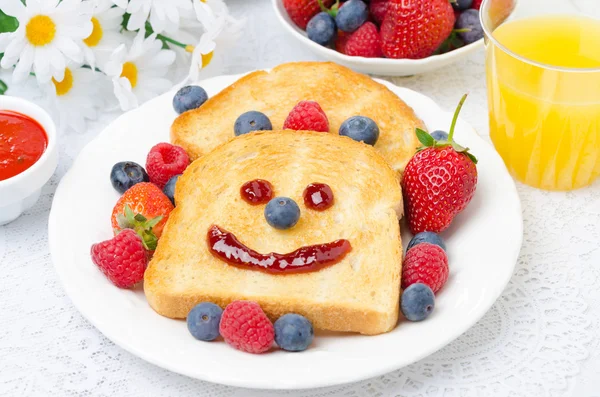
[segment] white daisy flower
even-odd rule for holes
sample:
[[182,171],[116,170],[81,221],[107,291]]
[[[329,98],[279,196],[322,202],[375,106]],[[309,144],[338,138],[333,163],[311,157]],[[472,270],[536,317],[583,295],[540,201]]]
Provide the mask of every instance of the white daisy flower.
[[128,51],[125,45],[119,46],[112,54],[104,69],[105,73],[111,78],[115,95],[119,101],[122,110],[129,110],[171,88],[172,83],[164,77],[168,71],[168,67],[175,61],[175,53],[170,50],[163,50],[161,41],[156,39],[156,34],[152,34],[148,38],[144,38],[145,33],[143,30],[138,33]]
[[41,84],[47,82],[53,77],[59,80],[63,80],[67,59],[77,62],[83,62],[83,53],[80,42],[91,34],[93,27],[89,15],[91,2],[79,0],[46,0],[27,0],[26,6],[19,0],[0,0],[0,8],[5,13],[16,18],[20,24],[15,32],[0,33],[0,53],[5,52],[0,65],[4,68],[11,68],[16,65],[13,73],[15,82],[23,81],[32,70]]
[[122,20],[125,10],[118,7],[113,7],[113,0],[96,0],[94,8],[91,15],[91,20],[93,27],[91,34],[83,40],[85,56],[87,62],[92,66],[94,58],[98,67],[102,69],[112,53],[119,45],[123,43],[123,35],[120,34]]
[[54,78],[48,83],[43,86],[58,116],[58,121],[60,129],[71,128],[78,132],[85,132],[86,120],[95,120],[98,115],[98,110],[105,102],[106,95],[103,95],[102,87],[106,82],[101,80],[107,79],[102,73],[96,73],[90,69],[70,65],[65,68],[63,80],[59,81]]
[[159,33],[165,31],[171,33],[178,31],[180,20],[180,15],[192,11],[192,3],[188,0],[113,0],[114,4],[123,9],[131,15],[127,25],[127,29],[133,31],[144,28],[146,21],[149,21],[154,32]]
[[217,16],[228,14],[228,8],[223,0],[193,0],[193,5],[197,20],[201,22],[205,26],[211,25],[212,20]]

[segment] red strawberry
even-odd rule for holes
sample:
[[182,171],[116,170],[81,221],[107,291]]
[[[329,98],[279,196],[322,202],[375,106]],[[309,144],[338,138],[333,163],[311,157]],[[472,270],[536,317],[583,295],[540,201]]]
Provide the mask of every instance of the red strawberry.
[[348,34],[342,31],[338,30],[337,35],[337,37],[335,41],[335,49],[339,52],[343,54],[346,54],[346,44],[348,40],[349,36]]
[[381,25],[387,12],[388,8],[389,0],[371,0],[370,7],[369,5],[371,15],[373,19],[377,24]]
[[112,226],[116,234],[123,229],[129,228],[134,229],[142,238],[148,249],[151,251],[155,249],[157,241],[160,237],[164,226],[170,214],[174,207],[170,200],[157,186],[151,183],[143,182],[135,185],[129,189],[121,196],[113,209],[111,218]]
[[125,229],[111,239],[97,244],[93,244],[91,248],[91,254],[92,260],[100,269],[117,287],[124,288],[130,288],[143,280],[144,273],[148,262],[148,256],[141,238],[136,232],[130,229]]
[[[309,20],[315,15],[321,11],[318,0],[283,0],[283,5],[293,22],[302,29],[305,30]],[[334,0],[323,0],[324,6],[328,7],[333,4]]]
[[317,131],[322,132],[329,132],[329,123],[325,113],[317,102],[313,101],[300,101],[292,110],[285,120],[283,127],[284,129]]
[[383,54],[389,58],[401,58],[418,59],[430,56],[452,32],[455,21],[453,8],[448,0],[390,0],[388,4],[388,10],[382,23],[380,30]]
[[440,247],[436,245],[428,243],[420,243],[407,251],[402,269],[402,278],[401,282],[403,290],[415,283],[422,283],[428,285],[434,293],[440,290],[447,280],[449,271],[448,266],[448,259],[444,250]]
[[366,22],[348,37],[345,47],[345,54],[352,56],[360,56],[369,58],[382,57],[380,36],[375,24],[371,22]]
[[413,156],[405,168],[402,185],[405,204],[405,211],[411,232],[414,234],[425,231],[430,231],[439,233],[447,228],[457,214],[464,210],[474,195],[477,182],[476,158],[453,140],[454,129],[458,115],[466,98],[466,94],[461,100],[456,110],[447,141],[437,141],[423,130],[417,129],[417,137],[424,146]]
[[188,155],[183,148],[169,143],[163,142],[152,147],[147,156],[146,165],[146,170],[149,176],[151,182],[155,184],[162,189],[171,178],[176,175],[182,174],[189,164],[190,160]]
[[483,1],[484,0],[473,0],[473,2],[471,6],[471,8],[478,10],[480,10],[481,5]]

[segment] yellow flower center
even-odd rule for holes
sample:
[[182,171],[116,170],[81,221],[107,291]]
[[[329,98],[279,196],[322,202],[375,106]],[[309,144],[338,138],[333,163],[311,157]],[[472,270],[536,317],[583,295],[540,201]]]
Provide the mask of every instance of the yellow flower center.
[[49,16],[43,15],[37,15],[30,19],[26,26],[26,37],[30,43],[35,46],[44,46],[52,42],[56,34],[56,24]]
[[94,47],[98,45],[101,40],[103,36],[103,29],[97,18],[93,17],[92,16],[91,20],[93,27],[92,33],[87,38],[83,40],[85,44],[89,47]]
[[61,96],[65,95],[72,89],[73,85],[73,76],[71,70],[66,67],[63,80],[59,82],[52,78],[52,81],[55,87],[56,93],[57,96]]
[[133,89],[134,88],[135,88],[137,84],[138,74],[138,70],[135,64],[131,62],[125,62],[123,65],[122,70],[121,77],[124,77],[128,79]]
[[201,55],[202,59],[202,68],[203,68],[210,64],[211,61],[213,57],[213,51],[209,52],[211,53]]

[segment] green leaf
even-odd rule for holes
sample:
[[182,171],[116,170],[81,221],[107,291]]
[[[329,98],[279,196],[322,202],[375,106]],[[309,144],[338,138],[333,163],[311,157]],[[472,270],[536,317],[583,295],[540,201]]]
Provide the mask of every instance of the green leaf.
[[142,223],[147,221],[147,218],[141,214],[136,214],[134,218],[135,221],[140,222]]
[[426,147],[430,147],[434,145],[435,141],[431,135],[425,131],[419,128],[416,128],[416,134],[418,139],[421,143],[422,145]]
[[451,142],[451,145],[452,147],[455,151],[460,153],[468,151],[468,148],[463,147],[455,142]]
[[162,214],[146,222],[146,227],[151,228],[152,228],[158,224],[163,218]]
[[477,164],[478,162],[477,158],[472,154],[468,152],[465,152],[465,153],[474,164]]
[[3,12],[0,9],[0,33],[10,32],[14,32],[18,28],[19,24],[17,19],[11,16],[7,15]]
[[[4,95],[8,89],[8,87],[6,83],[2,80],[0,80],[0,95]],[[1,56],[0,59],[1,61]]]

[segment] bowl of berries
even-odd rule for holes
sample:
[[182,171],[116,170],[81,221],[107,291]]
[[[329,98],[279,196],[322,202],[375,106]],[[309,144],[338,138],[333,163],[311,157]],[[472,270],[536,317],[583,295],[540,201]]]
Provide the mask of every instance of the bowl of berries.
[[337,0],[272,0],[278,18],[284,27],[302,44],[319,56],[351,68],[362,73],[391,76],[406,76],[428,72],[449,65],[480,49],[483,45],[483,31],[479,17],[479,9],[483,0],[348,0],[341,2]]

